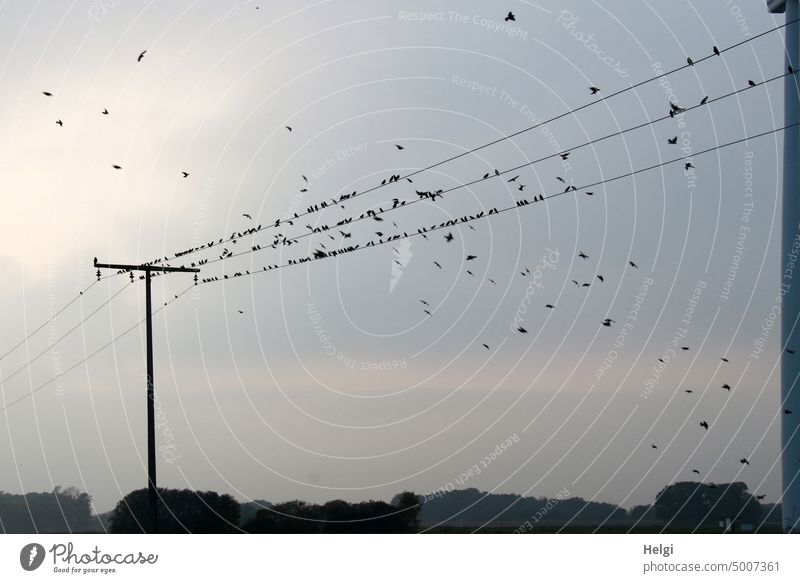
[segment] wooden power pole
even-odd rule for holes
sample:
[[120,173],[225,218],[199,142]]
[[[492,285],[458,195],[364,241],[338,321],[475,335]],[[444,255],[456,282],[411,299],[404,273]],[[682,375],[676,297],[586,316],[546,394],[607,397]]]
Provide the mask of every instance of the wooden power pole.
[[145,271],[146,293],[145,307],[146,317],[147,380],[147,414],[148,470],[148,496],[150,520],[148,526],[148,532],[154,534],[158,532],[158,520],[157,503],[158,499],[156,473],[155,423],[154,402],[153,342],[152,335],[151,272],[167,272],[199,272],[200,268],[173,267],[150,264],[140,265],[132,265],[99,263],[95,257],[94,264],[97,269],[106,268],[126,272]]

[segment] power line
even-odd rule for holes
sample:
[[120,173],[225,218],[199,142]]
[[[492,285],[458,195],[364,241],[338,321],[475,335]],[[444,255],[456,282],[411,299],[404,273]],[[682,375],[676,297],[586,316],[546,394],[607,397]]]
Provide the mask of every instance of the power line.
[[483,211],[476,215],[448,221],[428,228],[421,228],[415,233],[390,236],[386,240],[370,241],[365,245],[356,245],[322,254],[288,261],[287,263],[274,265],[270,267],[264,266],[261,270],[230,276],[225,276],[223,280],[218,277],[202,279],[198,285],[228,281],[236,278],[269,272],[288,267],[301,265],[316,260],[335,257],[360,251],[416,236],[423,235],[446,228],[452,228],[481,219],[497,215],[526,206],[542,202],[574,192],[616,181],[671,164],[769,135],[798,126],[800,122],[791,124],[759,133],[705,149],[694,153],[628,172],[609,178],[586,184],[571,190],[545,195],[540,195],[538,200],[526,201],[518,201],[513,205],[500,209],[492,208],[487,214]]
[[[339,199],[331,198],[332,203],[338,204],[378,190],[395,183],[412,177],[487,148],[568,116],[659,79],[691,67],[719,55],[713,52],[694,61],[693,65],[685,64],[625,87],[603,97],[530,126],[455,155],[401,176],[394,182],[386,182],[364,190],[360,192],[356,191],[345,198],[341,194]],[[275,228],[287,220],[294,220],[318,212],[327,208],[327,203],[323,201],[326,206],[311,210],[312,204],[306,212],[296,213],[288,219],[278,219],[258,227],[245,230],[243,235],[237,236],[235,232],[228,238],[218,238],[216,244],[235,241],[267,229]],[[784,28],[800,19],[794,19],[733,44],[718,51],[720,55],[759,38]],[[179,259],[211,247],[205,245],[172,254],[172,259]],[[164,261],[159,258],[153,263]]]
[[[93,357],[101,352],[143,324],[147,318],[145,317],[85,357],[60,373],[39,385],[34,389],[28,392],[0,408],[0,412],[5,411],[16,404],[30,397],[42,389],[56,381],[64,375],[85,363]],[[176,301],[195,286],[193,284],[152,312],[152,315],[159,313],[169,305]]]
[[46,353],[80,327],[104,307],[109,304],[126,289],[130,284],[127,283],[89,314],[85,317],[81,319],[78,323],[36,355],[21,366],[8,376],[0,379],[0,385],[9,381],[19,373],[24,370]]
[[[613,137],[617,137],[636,130],[670,119],[672,115],[665,116],[644,122],[636,125],[583,143],[520,165],[439,191],[432,193],[430,197],[414,199],[397,204],[389,209],[381,209],[371,214],[362,212],[357,218],[351,216],[336,223],[332,227],[348,226],[354,223],[397,210],[428,200],[432,200],[436,197],[441,197],[445,194],[506,175],[542,162],[589,146]],[[682,108],[681,113],[691,111],[756,88],[771,82],[795,74],[787,72],[727,93],[712,99],[708,99],[696,105]],[[213,264],[260,251],[277,248],[278,243],[274,243],[267,246],[230,254],[214,259],[205,260],[203,265]],[[281,241],[282,245],[290,244],[307,237],[326,232],[331,227],[325,226],[313,231],[292,237],[286,238]]]

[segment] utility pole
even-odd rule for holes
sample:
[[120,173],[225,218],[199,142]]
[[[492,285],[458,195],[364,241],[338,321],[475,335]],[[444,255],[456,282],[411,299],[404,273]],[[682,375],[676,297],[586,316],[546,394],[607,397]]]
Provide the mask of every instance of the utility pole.
[[[796,125],[784,130],[782,217],[782,250],[781,291],[782,295],[781,320],[781,347],[800,347],[800,280],[792,281],[798,249],[794,243],[796,236],[800,235],[800,128]],[[800,360],[793,358],[787,358],[781,353],[781,391],[782,501],[782,516],[783,530],[788,533],[800,533],[800,436],[794,416],[783,415],[783,409],[800,413],[800,389],[797,385],[800,374]],[[785,41],[786,69],[790,67],[797,71],[800,66],[800,11],[800,0],[767,0],[767,7],[771,13],[786,13]],[[784,82],[784,111],[785,127],[800,122],[800,94],[796,75],[788,75]]]
[[[97,274],[99,278],[100,268],[107,268],[130,273],[133,279],[133,271],[145,271],[146,290],[145,309],[146,314],[147,384],[147,415],[148,471],[148,507],[150,518],[147,531],[152,534],[158,533],[158,522],[157,503],[158,499],[156,475],[154,392],[153,348],[152,331],[151,272],[158,272],[166,273],[175,272],[189,272],[198,273],[200,268],[172,267],[151,264],[139,265],[131,265],[99,263],[95,256],[94,261],[94,267],[98,268]],[[195,274],[195,283],[198,278]]]

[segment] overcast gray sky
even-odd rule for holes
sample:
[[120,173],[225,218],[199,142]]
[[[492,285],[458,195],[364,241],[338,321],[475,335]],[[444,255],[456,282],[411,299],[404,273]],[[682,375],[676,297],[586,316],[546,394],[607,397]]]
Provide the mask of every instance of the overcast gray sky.
[[[191,289],[154,318],[160,485],[226,491],[241,499],[387,499],[406,488],[425,494],[448,485],[550,497],[565,488],[575,496],[627,505],[650,502],[667,483],[700,477],[717,482],[741,480],[771,501],[779,497],[778,327],[772,329],[760,356],[752,351],[776,303],[779,279],[778,134],[694,158],[695,174],[688,177],[680,163],[587,189],[454,229],[451,244],[438,232],[344,256]],[[406,174],[590,102],[589,85],[606,95],[782,24],[757,0],[693,2],[439,2],[340,1],[15,2],[0,4],[0,161],[4,216],[0,239],[2,355],[94,280],[93,260],[133,263],[160,257],[280,218],[342,193],[371,188],[393,174]],[[63,374],[0,416],[0,491],[39,491],[72,484],[92,493],[98,511],[108,510],[123,494],[145,485],[144,329],[140,327],[70,372],[65,371],[143,318],[144,285],[119,277],[104,280],[0,363],[6,403]],[[203,277],[258,269],[327,248],[398,232],[564,190],[556,175],[579,187],[783,125],[780,80],[671,119],[489,181],[349,227],[350,239],[324,234],[203,267]],[[775,32],[714,58],[473,154],[278,229],[287,236],[415,196],[414,190],[446,189],[666,115],[670,95],[686,107],[783,73],[782,36]],[[156,307],[187,288],[192,276],[177,273],[154,281]],[[225,246],[236,252],[271,243],[275,229]],[[124,291],[56,345],[47,348],[124,287]],[[496,446],[511,437],[512,445],[492,459]],[[223,245],[194,257],[218,258]],[[456,482],[475,465],[481,472]]]

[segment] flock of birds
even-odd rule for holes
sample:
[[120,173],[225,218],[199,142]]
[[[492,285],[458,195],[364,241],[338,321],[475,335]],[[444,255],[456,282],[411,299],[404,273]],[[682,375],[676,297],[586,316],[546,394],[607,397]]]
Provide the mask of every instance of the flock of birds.
[[[338,222],[334,225],[306,226],[310,234],[324,234],[333,242],[339,241],[343,247],[328,249],[324,243],[319,243],[313,255],[314,260],[360,249],[362,245],[349,245],[343,241],[352,238],[352,233],[346,228],[355,220],[351,217]],[[227,244],[236,244],[239,239],[256,234],[269,227],[293,226],[302,215],[295,212],[292,218],[276,220],[265,227],[261,225],[237,231],[230,235],[175,254],[176,258],[219,245],[225,245],[216,262],[236,256]],[[467,223],[493,214],[491,210],[455,220],[417,229],[416,234],[427,240],[429,231]],[[338,206],[344,209],[344,202],[358,195],[356,191],[307,207],[306,215]],[[393,198],[391,209],[364,212],[356,220],[372,220],[378,223],[385,222],[381,214],[405,205],[406,201]],[[384,228],[374,231],[379,240],[368,242],[364,247],[391,241],[409,236],[407,232],[389,236]],[[277,233],[268,247],[275,249],[280,245],[287,246],[296,243],[298,238]],[[442,190],[424,191],[415,189],[416,202],[423,200],[434,201],[444,195]],[[607,277],[600,273],[595,273],[591,281],[570,280],[578,288],[589,288],[596,282],[603,285]],[[248,270],[227,275],[205,278],[200,282],[208,283],[225,279],[252,275]],[[464,257],[465,274],[475,277],[474,271],[468,267],[478,260],[478,255],[471,253]],[[419,299],[424,314],[428,317],[433,317],[436,310],[427,299]],[[521,175],[515,175],[506,181],[521,192],[528,186],[520,181]],[[682,113],[686,110],[671,100],[669,112],[670,118]],[[561,176],[555,176],[556,180],[566,187],[563,192],[577,191],[576,187]],[[380,186],[401,182],[401,175],[395,174],[381,181]],[[606,317],[599,320],[599,325],[610,328],[617,324],[614,319]],[[533,196],[532,201],[525,199],[518,201],[517,206],[544,200],[543,195]],[[443,235],[445,244],[454,243],[455,237],[451,229]],[[309,182],[305,175],[300,175],[303,182],[300,192],[308,192]],[[601,93],[601,88],[590,85],[589,94],[593,96]],[[706,431],[710,429],[710,423],[704,419],[699,422],[699,427]],[[591,256],[581,250],[577,256],[580,260],[589,261]],[[141,64],[148,51],[143,49],[135,60]],[[433,260],[432,265],[439,270],[444,268],[442,260]],[[669,145],[678,145],[678,136],[666,138]],[[531,276],[531,270],[526,267],[518,273],[523,277]],[[505,18],[505,22],[516,21],[516,16],[510,11]],[[484,180],[501,174],[496,168],[493,173],[485,173]],[[200,259],[190,265],[197,266],[207,264],[209,259]],[[562,160],[567,160],[571,153],[567,151],[558,153]],[[695,168],[691,162],[686,162],[683,169],[687,172]],[[548,310],[556,310],[556,304],[546,303],[542,306]],[[627,266],[632,269],[638,269],[638,264],[628,259]],[[516,331],[521,334],[529,333],[525,327],[518,325]],[[240,213],[243,218],[253,222],[253,216],[249,213]],[[393,144],[397,152],[405,151],[406,146]],[[249,251],[260,251],[262,246],[255,243]],[[732,387],[725,382],[721,388],[731,393]],[[742,456],[739,461],[743,465],[750,465],[750,461]],[[264,265],[263,270],[277,269],[278,265]],[[122,165],[115,163],[110,166],[115,170],[122,170]],[[490,350],[489,341],[480,343],[485,350]],[[53,92],[42,91],[43,95],[49,98],[53,97]],[[61,128],[65,125],[60,117],[55,123]],[[111,114],[105,107],[100,113],[107,116]],[[293,132],[293,126],[285,125],[286,132]],[[181,171],[182,178],[189,178],[189,172]],[[495,279],[487,278],[489,285],[496,285]],[[701,100],[700,105],[706,104],[708,100],[708,95]],[[158,262],[170,261],[169,257],[154,260]],[[712,52],[718,56],[720,52],[715,45]],[[594,196],[594,191],[585,191],[586,196]],[[687,58],[687,65],[695,65],[691,58]],[[783,414],[791,415],[792,411],[785,409]],[[692,469],[692,473],[700,475],[700,470]],[[413,183],[410,177],[405,177],[407,183]],[[682,351],[688,351],[691,347],[683,346]],[[694,393],[691,389],[685,389],[686,394]],[[658,449],[657,444],[651,444],[651,449]],[[787,354],[793,354],[794,350],[786,349]],[[397,222],[392,221],[393,227],[398,228]],[[724,363],[730,362],[726,357],[722,357]],[[244,310],[238,309],[238,314],[244,314]],[[748,85],[756,86],[751,79]],[[293,263],[303,263],[302,258]],[[757,495],[760,501],[765,495]],[[470,223],[468,228],[475,230]]]

